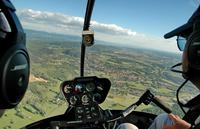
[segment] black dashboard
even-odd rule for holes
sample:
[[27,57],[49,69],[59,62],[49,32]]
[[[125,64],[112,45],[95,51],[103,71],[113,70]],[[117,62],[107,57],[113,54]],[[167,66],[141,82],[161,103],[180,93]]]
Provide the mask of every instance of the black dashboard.
[[73,109],[75,112],[75,121],[81,121],[85,123],[86,122],[92,122],[97,120],[103,117],[100,110],[101,110],[98,105],[105,101],[106,98],[108,93],[111,86],[111,84],[109,80],[105,78],[98,78],[94,76],[90,77],[79,77],[69,81],[64,81],[61,85],[60,87],[63,94],[65,98],[69,104],[69,107],[73,108]]

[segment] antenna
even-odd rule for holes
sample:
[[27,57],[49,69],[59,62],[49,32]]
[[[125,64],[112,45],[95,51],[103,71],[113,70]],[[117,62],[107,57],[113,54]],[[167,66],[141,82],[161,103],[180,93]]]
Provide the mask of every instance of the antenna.
[[93,8],[94,6],[95,0],[88,0],[87,5],[85,16],[83,28],[82,38],[81,51],[80,69],[80,76],[83,77],[84,75],[84,64],[85,56],[86,46],[90,46],[93,45],[94,41],[94,36],[93,32],[89,30],[91,17],[92,15]]

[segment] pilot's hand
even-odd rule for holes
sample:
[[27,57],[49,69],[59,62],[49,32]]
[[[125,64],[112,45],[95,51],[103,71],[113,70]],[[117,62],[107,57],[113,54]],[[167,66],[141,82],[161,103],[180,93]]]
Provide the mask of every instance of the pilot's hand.
[[191,126],[192,125],[183,120],[178,116],[173,114],[169,114],[169,118],[173,121],[173,125],[165,125],[164,124],[163,129],[189,129]]

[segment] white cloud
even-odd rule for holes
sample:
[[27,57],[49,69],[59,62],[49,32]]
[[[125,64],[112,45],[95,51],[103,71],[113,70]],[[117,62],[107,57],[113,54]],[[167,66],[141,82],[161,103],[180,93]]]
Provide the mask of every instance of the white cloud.
[[[69,31],[68,29],[72,29],[77,32],[78,35],[82,29],[84,19],[81,17],[70,16],[58,13],[45,12],[37,11],[30,9],[26,9],[24,10],[20,10],[18,11],[18,15],[22,21],[22,23],[26,23],[25,26],[26,27],[32,28],[33,24],[40,24],[40,26],[44,26],[52,28],[53,27],[60,27],[55,30],[62,29],[64,29],[68,28],[65,33],[70,33],[67,31]],[[114,35],[112,34],[118,35],[118,34],[122,35],[133,36],[137,33],[127,29],[123,28],[114,24],[108,24],[100,23],[96,21],[91,21],[91,25],[97,32],[106,33],[104,32]],[[62,30],[58,31],[60,32]],[[40,29],[39,27],[38,29]]]
[[[177,51],[175,43],[175,40],[166,40],[161,37],[162,38],[147,35],[135,32],[130,29],[124,28],[115,24],[110,24],[102,23],[95,21],[91,21],[91,27],[95,32],[95,37],[96,39],[106,41],[118,43],[126,45],[130,45],[134,46],[145,47],[149,48],[162,50],[167,51],[173,51],[173,52]],[[78,17],[65,15],[60,13],[45,12],[32,10],[33,9],[25,9],[23,10],[19,10],[18,9],[17,14],[22,22],[23,26],[26,28],[45,31],[52,32],[68,34],[75,35],[81,35],[82,28],[84,20],[82,17]]]
[[98,30],[98,32],[104,32],[102,33],[107,32],[105,33],[120,35],[120,34],[122,35],[131,36],[135,36],[136,34],[136,32],[131,31],[133,30],[123,28],[114,24],[107,24],[101,23],[94,21],[93,22],[92,20],[91,25],[93,28]]

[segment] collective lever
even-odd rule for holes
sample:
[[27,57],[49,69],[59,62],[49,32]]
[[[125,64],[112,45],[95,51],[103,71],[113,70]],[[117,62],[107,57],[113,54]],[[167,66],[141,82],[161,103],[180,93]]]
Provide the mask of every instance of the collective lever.
[[155,104],[167,113],[171,113],[172,112],[171,109],[158,98],[153,95],[150,91],[151,90],[147,90],[139,99],[137,102],[131,105],[122,112],[123,117],[125,117],[131,113],[131,112],[137,108],[137,105],[138,107],[141,103],[145,103],[143,104],[147,105],[152,102]]

